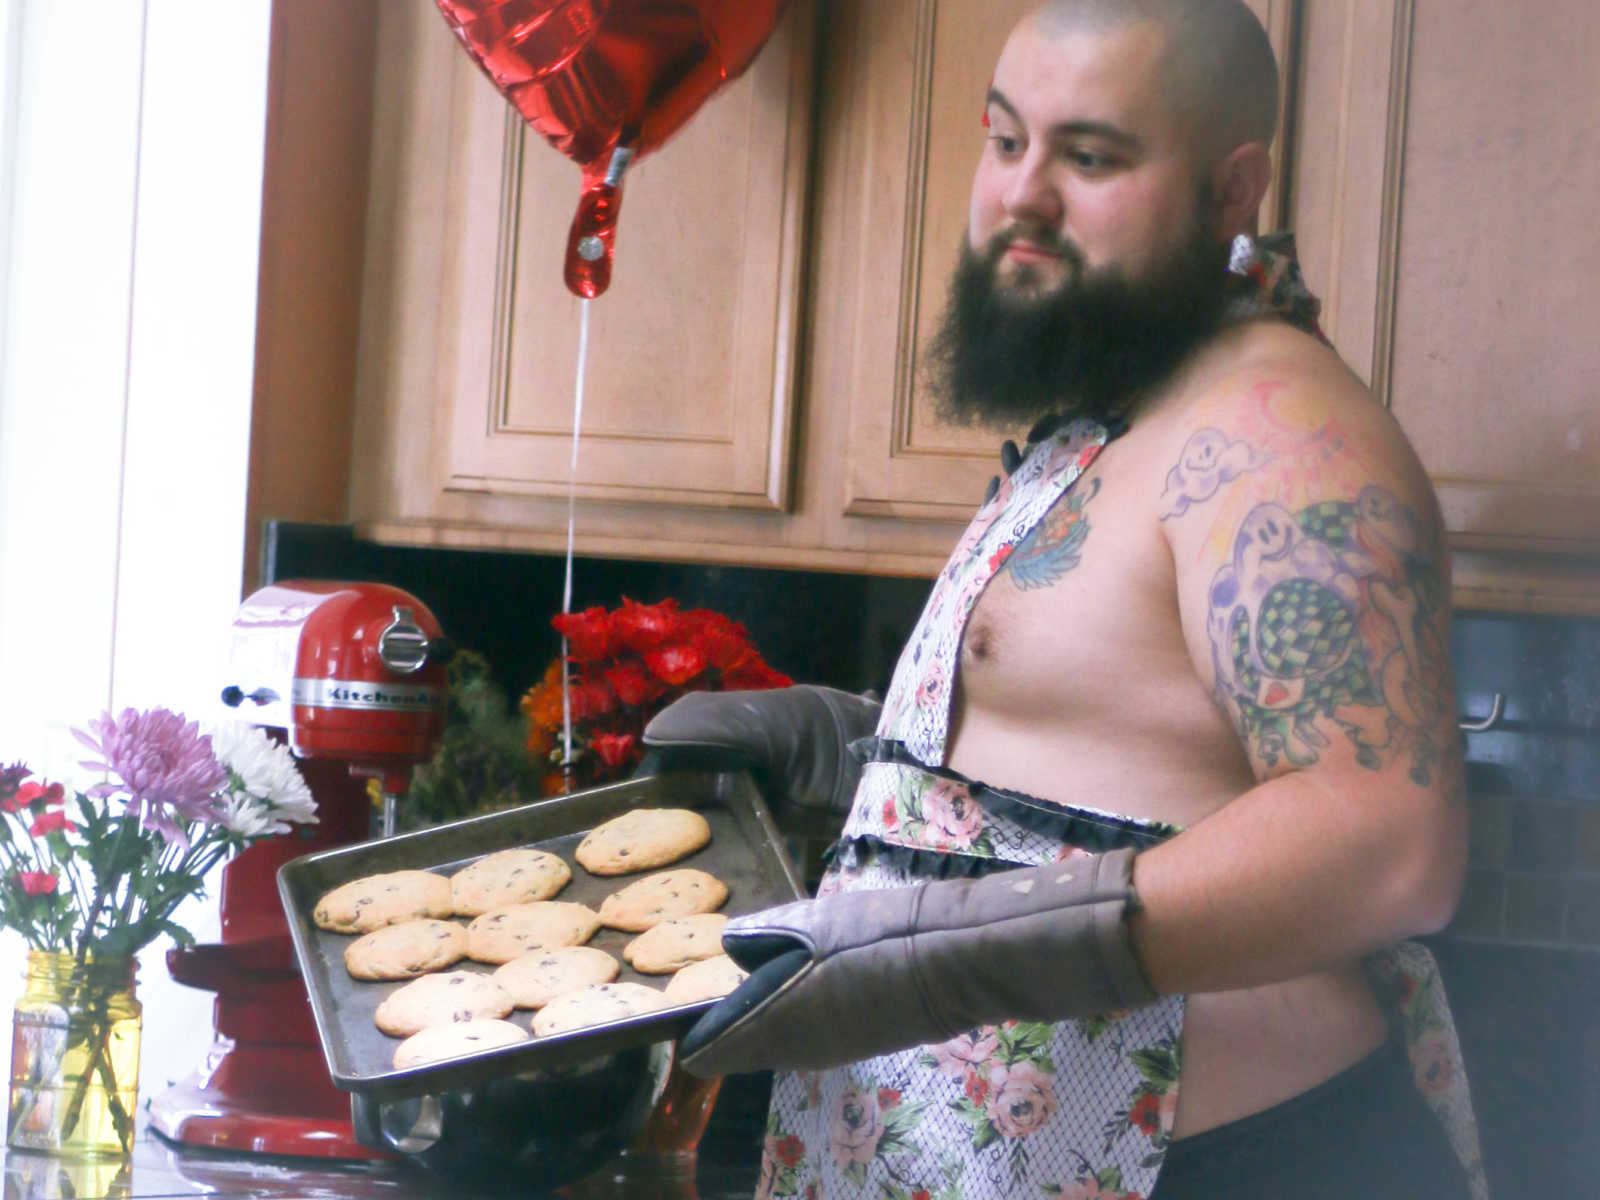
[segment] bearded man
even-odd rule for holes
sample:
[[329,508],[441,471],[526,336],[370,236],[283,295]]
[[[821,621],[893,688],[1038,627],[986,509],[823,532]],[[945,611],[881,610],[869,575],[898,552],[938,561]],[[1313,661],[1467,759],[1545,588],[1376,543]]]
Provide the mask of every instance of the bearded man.
[[1453,1026],[1429,954],[1407,938],[1441,929],[1453,915],[1468,837],[1447,647],[1449,579],[1439,515],[1426,477],[1397,425],[1321,338],[1287,241],[1251,237],[1270,171],[1278,82],[1265,32],[1239,0],[1057,0],[1032,12],[1013,32],[993,72],[963,254],[929,367],[950,416],[1034,431],[1002,452],[1003,473],[935,584],[882,705],[820,688],[688,697],[657,717],[645,739],[669,753],[711,747],[757,766],[780,801],[849,811],[817,899],[734,920],[724,945],[752,976],[693,1029],[681,1048],[689,1069],[709,1075],[776,1067],[762,1193],[811,1197],[1457,1197],[1486,1194]]

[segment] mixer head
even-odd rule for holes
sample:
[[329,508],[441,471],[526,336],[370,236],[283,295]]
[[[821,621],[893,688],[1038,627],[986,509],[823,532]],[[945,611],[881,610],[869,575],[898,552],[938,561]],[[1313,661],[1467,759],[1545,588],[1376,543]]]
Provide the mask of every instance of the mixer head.
[[343,760],[355,774],[380,776],[387,791],[401,791],[412,767],[432,757],[442,732],[447,691],[444,668],[452,649],[434,616],[420,600],[403,590],[381,583],[291,580],[261,588],[243,601],[234,620],[227,683],[221,698],[239,720],[284,730],[292,750],[299,758]]

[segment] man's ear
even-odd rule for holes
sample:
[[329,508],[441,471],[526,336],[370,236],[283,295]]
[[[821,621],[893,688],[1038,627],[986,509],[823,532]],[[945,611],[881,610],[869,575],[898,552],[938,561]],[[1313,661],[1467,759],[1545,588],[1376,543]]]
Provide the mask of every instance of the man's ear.
[[1215,165],[1212,175],[1213,195],[1215,199],[1214,232],[1221,240],[1230,241],[1239,234],[1253,234],[1258,232],[1259,208],[1272,180],[1272,162],[1267,147],[1259,142],[1242,144]]

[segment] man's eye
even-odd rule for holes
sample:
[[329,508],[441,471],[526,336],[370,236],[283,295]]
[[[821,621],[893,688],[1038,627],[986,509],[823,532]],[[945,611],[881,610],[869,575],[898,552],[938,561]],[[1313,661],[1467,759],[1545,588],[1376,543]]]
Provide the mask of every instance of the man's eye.
[[990,134],[989,140],[1000,154],[1007,156],[1013,156],[1021,151],[1021,142],[1019,138],[1003,134]]
[[1111,169],[1115,165],[1114,160],[1106,156],[1085,150],[1069,150],[1066,157],[1074,166],[1087,171],[1103,171]]

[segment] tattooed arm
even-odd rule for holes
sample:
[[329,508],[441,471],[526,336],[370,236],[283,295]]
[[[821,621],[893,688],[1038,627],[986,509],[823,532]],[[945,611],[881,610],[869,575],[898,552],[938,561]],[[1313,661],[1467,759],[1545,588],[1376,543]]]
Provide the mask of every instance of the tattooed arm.
[[1146,912],[1133,920],[1134,942],[1153,985],[1161,992],[1217,991],[1289,978],[1351,960],[1386,943],[1442,928],[1454,911],[1465,863],[1466,825],[1448,653],[1448,567],[1436,505],[1425,477],[1394,422],[1353,384],[1317,390],[1256,380],[1191,426],[1166,481],[1161,520],[1172,552],[1185,637],[1197,671],[1234,724],[1258,784],[1168,843],[1139,856],[1136,878]]

